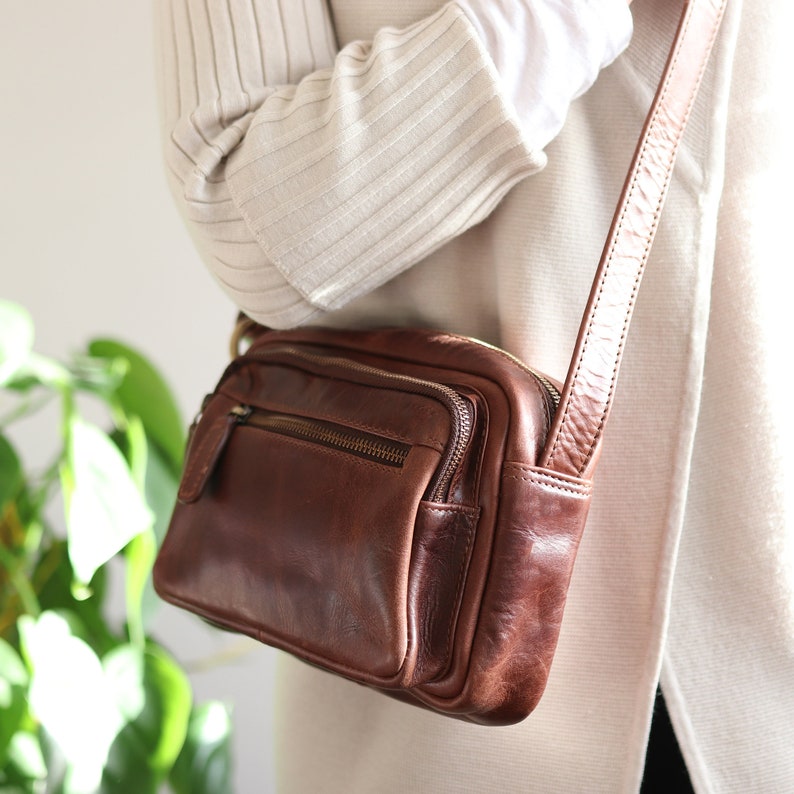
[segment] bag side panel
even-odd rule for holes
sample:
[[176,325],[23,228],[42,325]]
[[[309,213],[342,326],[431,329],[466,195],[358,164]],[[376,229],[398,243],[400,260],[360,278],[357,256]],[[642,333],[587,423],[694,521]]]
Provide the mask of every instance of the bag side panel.
[[488,580],[483,598],[467,676],[463,689],[453,695],[443,681],[415,689],[412,693],[429,706],[477,723],[490,725],[511,724],[524,719],[536,706],[544,690],[557,643],[569,584],[591,497],[591,483],[562,476],[518,462],[506,462],[503,468],[499,513]]

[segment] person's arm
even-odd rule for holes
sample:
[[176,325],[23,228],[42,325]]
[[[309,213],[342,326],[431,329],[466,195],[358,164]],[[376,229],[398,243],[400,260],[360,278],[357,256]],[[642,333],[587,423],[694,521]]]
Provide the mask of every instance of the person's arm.
[[325,0],[289,4],[258,0],[243,4],[230,0],[162,0],[160,18],[166,157],[174,189],[207,263],[236,304],[257,321],[276,327],[301,324],[379,286],[486,216],[515,183],[544,166],[542,148],[533,145],[502,85],[502,80],[468,14],[455,2],[405,30],[383,29],[369,43],[355,42],[336,52]]

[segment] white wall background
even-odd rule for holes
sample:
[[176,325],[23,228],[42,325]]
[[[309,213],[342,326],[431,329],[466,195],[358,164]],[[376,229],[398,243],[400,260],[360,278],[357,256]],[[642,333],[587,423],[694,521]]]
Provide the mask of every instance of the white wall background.
[[[226,360],[226,340],[236,312],[204,270],[172,205],[161,169],[149,2],[109,0],[0,0],[3,18],[0,51],[0,297],[23,303],[35,317],[39,352],[61,358],[97,335],[117,337],[145,352],[167,375],[187,418],[193,414],[203,393],[212,386]],[[215,632],[170,607],[162,607],[157,635],[185,663],[228,652],[243,654],[219,668],[191,674],[198,699],[220,698],[234,705],[237,793],[242,794],[271,793],[272,739],[270,728],[273,653],[257,644]]]

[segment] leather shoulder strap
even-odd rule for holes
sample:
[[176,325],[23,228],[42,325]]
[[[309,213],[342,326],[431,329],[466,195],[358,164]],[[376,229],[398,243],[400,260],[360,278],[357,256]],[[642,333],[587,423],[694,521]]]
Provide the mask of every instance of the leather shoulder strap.
[[589,476],[595,463],[601,438],[611,407],[622,353],[640,282],[669,184],[675,158],[722,16],[727,0],[687,0],[661,82],[644,126],[595,277],[559,405],[540,464],[548,469],[572,476]]

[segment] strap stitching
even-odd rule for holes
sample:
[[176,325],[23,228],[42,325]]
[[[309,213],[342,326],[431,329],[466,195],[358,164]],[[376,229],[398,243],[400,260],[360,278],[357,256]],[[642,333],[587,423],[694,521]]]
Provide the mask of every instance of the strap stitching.
[[[591,459],[601,437],[614,394],[618,370],[639,285],[658,224],[663,202],[673,173],[675,155],[680,145],[685,127],[697,94],[700,83],[708,62],[706,53],[710,51],[718,31],[718,25],[713,25],[708,48],[705,50],[697,76],[692,88],[666,171],[663,187],[646,239],[646,243],[627,308],[606,401],[590,445],[577,471],[580,476]],[[587,348],[591,338],[597,310],[603,294],[608,273],[615,257],[615,251],[620,240],[625,217],[629,209],[652,136],[651,132],[657,123],[675,74],[683,47],[679,47],[670,69],[650,124],[648,133],[637,161],[637,165],[605,266],[604,273],[588,327],[562,420],[547,465],[552,465],[564,434],[571,437],[574,433],[568,430],[568,418],[573,401],[578,395],[576,391]],[[683,42],[689,34],[692,17],[690,13],[678,41]]]

